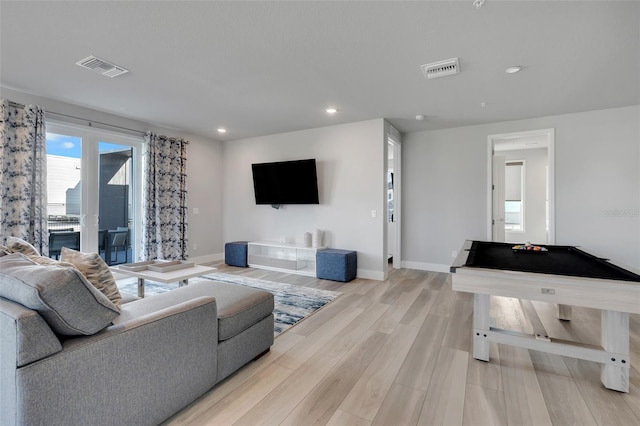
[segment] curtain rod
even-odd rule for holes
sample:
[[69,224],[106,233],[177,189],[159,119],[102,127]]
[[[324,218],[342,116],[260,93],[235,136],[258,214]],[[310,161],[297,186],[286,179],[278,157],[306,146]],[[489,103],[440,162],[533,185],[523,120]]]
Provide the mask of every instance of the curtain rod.
[[[144,136],[146,132],[125,127],[110,124],[93,120],[90,120],[70,115],[45,110],[45,115],[48,115],[66,118],[76,120],[87,123],[89,127],[95,127],[102,128],[101,126],[108,127],[103,130],[109,130],[109,128],[122,130],[139,135]],[[24,108],[26,104],[23,104],[8,100],[8,103],[10,106],[18,108]],[[97,124],[99,126],[93,126]]]

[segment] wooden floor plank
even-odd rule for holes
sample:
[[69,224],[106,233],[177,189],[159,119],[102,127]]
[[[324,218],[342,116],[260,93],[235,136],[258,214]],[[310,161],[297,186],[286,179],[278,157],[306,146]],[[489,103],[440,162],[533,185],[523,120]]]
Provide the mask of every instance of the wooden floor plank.
[[293,410],[312,390],[336,364],[338,360],[327,356],[322,353],[316,353],[290,375],[288,379],[277,386],[266,396],[254,405],[247,408],[246,413],[236,421],[233,425],[272,425],[281,423]]
[[593,362],[564,357],[563,359],[568,368],[575,383],[580,392],[582,398],[596,421],[598,425],[636,425],[640,424],[640,419],[627,404],[625,401],[625,394],[606,389],[600,382],[600,365]]
[[314,388],[280,425],[296,425],[300,424],[311,425],[323,425],[329,421],[350,391],[386,341],[389,336],[383,332],[371,331],[366,334]]
[[443,337],[448,323],[446,318],[438,315],[429,315],[420,330],[401,367],[395,380],[399,384],[416,389],[426,391],[437,363]]
[[373,420],[393,383],[398,372],[411,346],[415,340],[419,330],[418,328],[400,324],[389,337],[388,341],[381,349],[341,405],[340,409],[368,420]]
[[430,313],[435,315],[439,315],[449,317],[451,313],[455,300],[457,293],[451,289],[451,285],[450,280],[444,282],[440,289],[432,307]]
[[433,373],[417,425],[462,425],[465,401],[466,379],[469,353],[442,346],[439,354],[437,363],[438,367]]
[[360,315],[364,311],[361,309],[353,309],[339,316],[335,316],[326,322],[277,359],[277,363],[285,367],[292,369],[296,369],[312,356],[316,353],[343,329],[349,326],[351,322]]
[[504,345],[499,345],[504,397],[508,424],[519,425],[552,425],[551,419],[528,350],[521,348]]
[[555,424],[577,424],[586,426],[597,424],[586,403],[580,394],[579,390],[561,356],[535,351],[529,351],[535,370],[536,374],[551,420]]
[[327,426],[369,426],[373,423],[371,421],[361,418],[346,412],[342,410],[337,410],[327,424]]
[[456,293],[452,309],[451,317],[456,321],[448,321],[447,329],[444,336],[443,345],[450,348],[468,352],[472,351],[472,335],[471,331],[473,326],[473,306],[474,302],[473,295],[469,293]]
[[401,293],[394,303],[389,308],[384,315],[382,315],[378,321],[372,325],[372,330],[379,331],[385,333],[390,334],[401,321],[412,306],[416,299],[421,289],[418,287],[413,290]]
[[507,425],[507,420],[504,402],[504,396],[501,392],[494,389],[485,388],[477,385],[467,383],[465,394],[464,410],[463,415],[463,425],[468,426],[488,425],[495,426]]
[[470,352],[467,379],[468,384],[480,386],[484,388],[502,392],[503,388],[502,381],[499,352],[497,343],[492,342],[490,345],[490,361],[487,362],[474,359]]
[[[394,383],[389,391],[378,412],[373,422],[374,425],[386,426],[391,425],[413,425],[417,424],[426,393],[420,390]],[[397,402],[402,400],[402,405]]]
[[429,313],[438,293],[439,292],[424,288],[419,292],[410,308],[407,311],[400,322],[404,324],[417,327],[421,327],[426,317]]

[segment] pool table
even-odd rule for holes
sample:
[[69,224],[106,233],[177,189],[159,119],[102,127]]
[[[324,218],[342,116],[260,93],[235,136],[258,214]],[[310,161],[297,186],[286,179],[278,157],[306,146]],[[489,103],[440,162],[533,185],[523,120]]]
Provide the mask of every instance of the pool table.
[[[475,359],[489,361],[489,343],[494,342],[522,347],[601,363],[601,381],[606,388],[628,393],[629,385],[629,313],[640,314],[640,275],[615,265],[605,259],[599,258],[572,246],[544,245],[545,251],[513,250],[514,244],[466,240],[451,268],[453,290],[474,293],[473,330],[473,355]],[[601,310],[601,347],[551,339],[544,330],[536,330],[532,335],[490,327],[489,307],[491,295],[533,300],[559,304],[559,317],[566,320],[570,319],[570,306],[588,307]]]

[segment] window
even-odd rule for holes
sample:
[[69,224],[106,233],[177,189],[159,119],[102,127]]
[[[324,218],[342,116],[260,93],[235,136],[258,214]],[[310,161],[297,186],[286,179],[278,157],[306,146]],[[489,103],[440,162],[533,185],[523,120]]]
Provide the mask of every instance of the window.
[[524,189],[523,185],[524,167],[524,161],[507,161],[505,164],[505,231],[514,232],[524,232]]

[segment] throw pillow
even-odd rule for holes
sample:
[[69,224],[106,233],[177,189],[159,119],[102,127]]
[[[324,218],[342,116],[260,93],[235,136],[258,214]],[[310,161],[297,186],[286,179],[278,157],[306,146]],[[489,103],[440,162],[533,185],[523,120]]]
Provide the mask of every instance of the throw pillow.
[[58,260],[42,256],[28,256],[31,260],[38,264],[43,265],[50,265],[64,267],[71,267],[77,269],[73,264],[65,262],[62,262]]
[[32,245],[28,242],[17,237],[12,236],[7,238],[7,247],[10,251],[14,253],[18,252],[28,256],[40,256],[39,251]]
[[55,332],[62,335],[92,335],[108,326],[119,314],[118,309],[75,268],[37,264],[28,257],[20,253],[14,253],[0,257],[0,297],[11,300],[38,312]]
[[64,263],[67,262],[73,264],[86,278],[93,285],[101,292],[119,309],[122,302],[122,298],[109,267],[97,253],[84,253],[64,247],[61,250],[60,260]]
[[0,257],[4,256],[5,255],[11,254],[11,250],[7,247],[3,245],[0,245]]

